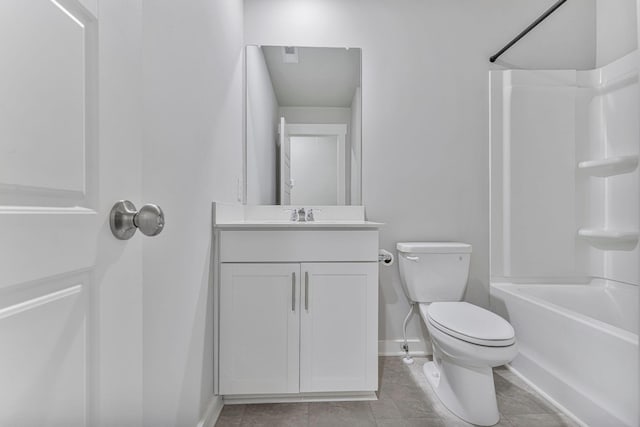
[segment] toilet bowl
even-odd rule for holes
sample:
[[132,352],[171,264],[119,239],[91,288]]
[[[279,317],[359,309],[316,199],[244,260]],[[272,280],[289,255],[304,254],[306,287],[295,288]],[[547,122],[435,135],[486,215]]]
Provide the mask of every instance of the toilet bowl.
[[[428,381],[443,404],[453,413],[464,420],[476,425],[489,426],[498,423],[499,419],[492,368],[510,362],[518,353],[512,326],[500,317],[479,307],[463,302],[448,303],[420,304],[420,314],[427,327],[431,337],[433,350],[433,362],[425,363],[423,370]],[[473,316],[464,316],[470,312]]]
[[470,261],[471,245],[454,242],[406,242],[397,244],[402,285],[410,301],[418,304],[421,317],[428,329],[433,349],[433,361],[423,365],[423,371],[434,392],[448,409],[462,419],[475,425],[490,426],[498,423],[499,419],[492,368],[509,362],[517,355],[517,346],[513,328],[505,319],[483,308],[461,301],[467,281]]

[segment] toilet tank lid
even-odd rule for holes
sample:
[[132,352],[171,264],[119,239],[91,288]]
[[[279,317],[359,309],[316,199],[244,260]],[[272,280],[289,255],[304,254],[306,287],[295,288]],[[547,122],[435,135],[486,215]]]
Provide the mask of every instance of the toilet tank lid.
[[408,253],[468,253],[472,253],[472,246],[469,244],[457,242],[398,242],[396,247],[399,252]]

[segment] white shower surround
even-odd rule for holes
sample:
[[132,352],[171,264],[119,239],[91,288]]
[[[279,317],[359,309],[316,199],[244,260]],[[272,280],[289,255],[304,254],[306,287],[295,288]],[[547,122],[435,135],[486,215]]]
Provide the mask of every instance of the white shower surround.
[[604,67],[589,71],[559,70],[506,70],[490,72],[491,96],[491,308],[513,323],[521,353],[510,365],[527,380],[562,407],[587,425],[638,426],[638,285],[640,281],[638,233],[640,218],[638,156],[640,140],[639,121],[640,89],[638,83],[639,53],[635,51]]
[[560,70],[508,70],[491,72],[491,278],[520,277],[570,280],[578,278],[599,277],[635,284],[640,282],[638,264],[640,253],[637,243],[640,213],[639,204],[639,176],[637,164],[640,138],[638,68],[640,54],[636,51],[605,67],[590,71]]

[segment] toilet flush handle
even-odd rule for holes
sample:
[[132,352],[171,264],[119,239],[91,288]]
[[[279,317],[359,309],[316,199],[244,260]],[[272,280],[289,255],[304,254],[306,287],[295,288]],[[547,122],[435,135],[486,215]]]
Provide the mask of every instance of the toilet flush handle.
[[412,261],[416,262],[419,261],[420,258],[416,256],[406,256],[406,259]]

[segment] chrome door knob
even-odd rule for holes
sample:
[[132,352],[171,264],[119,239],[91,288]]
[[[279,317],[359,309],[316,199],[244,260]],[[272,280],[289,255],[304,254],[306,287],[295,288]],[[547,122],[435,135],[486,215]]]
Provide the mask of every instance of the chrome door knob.
[[164,214],[161,208],[154,204],[146,204],[141,208],[133,218],[134,224],[145,236],[156,236],[163,230],[164,224]]
[[134,235],[137,229],[147,236],[156,236],[164,229],[164,214],[162,210],[159,206],[152,204],[146,204],[137,212],[134,204],[127,200],[121,200],[114,205],[110,213],[110,228],[115,237],[120,240],[128,240]]

